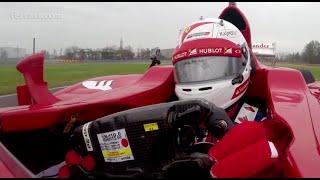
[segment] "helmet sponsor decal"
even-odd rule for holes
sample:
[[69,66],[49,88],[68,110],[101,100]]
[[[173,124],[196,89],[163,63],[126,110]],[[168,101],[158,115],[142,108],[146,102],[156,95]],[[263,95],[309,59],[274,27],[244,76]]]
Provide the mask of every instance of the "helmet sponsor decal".
[[188,26],[185,30],[184,32],[187,33],[191,30],[191,26]]
[[180,59],[186,57],[187,56],[187,52],[186,51],[181,53],[180,53],[174,56],[173,57],[174,60]]
[[210,34],[210,32],[197,32],[199,33],[194,33],[187,36],[187,39],[200,36],[206,36]]
[[209,47],[207,48],[198,48],[190,49],[186,51],[184,51],[173,56],[173,60],[185,59],[186,58],[196,56],[209,56],[207,55],[216,56],[228,56],[237,57],[241,57],[241,51],[240,49],[221,47],[215,47],[213,48]]
[[222,53],[222,49],[224,48],[202,48],[200,49],[199,50],[199,54],[221,54]]
[[248,78],[245,82],[236,88],[233,95],[231,99],[233,99],[237,97],[241,94],[247,89],[249,81],[249,80]]
[[224,37],[231,38],[236,37],[238,34],[239,33],[235,30],[226,30],[222,31],[219,31],[218,34],[220,37]]
[[235,51],[236,54],[241,54],[241,50],[237,49]]
[[182,35],[181,41],[181,45],[182,44],[184,40],[190,31],[202,25],[212,23],[214,22],[202,22],[193,24],[192,25],[187,27],[184,31]]
[[189,51],[189,56],[194,55],[198,54],[197,53],[197,48],[193,49]]
[[224,54],[232,54],[232,48],[224,48]]

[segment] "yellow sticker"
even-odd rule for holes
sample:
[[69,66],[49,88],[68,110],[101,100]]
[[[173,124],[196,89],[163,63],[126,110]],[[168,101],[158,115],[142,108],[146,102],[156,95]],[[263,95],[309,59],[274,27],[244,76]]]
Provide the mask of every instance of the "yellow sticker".
[[188,33],[191,28],[190,26],[185,29],[185,33]]
[[114,158],[122,156],[131,156],[132,154],[132,152],[130,148],[125,148],[127,149],[122,149],[114,151],[103,150],[102,153],[105,158]]
[[144,128],[146,132],[148,131],[152,131],[159,130],[158,124],[156,123],[147,123],[149,124],[144,124]]

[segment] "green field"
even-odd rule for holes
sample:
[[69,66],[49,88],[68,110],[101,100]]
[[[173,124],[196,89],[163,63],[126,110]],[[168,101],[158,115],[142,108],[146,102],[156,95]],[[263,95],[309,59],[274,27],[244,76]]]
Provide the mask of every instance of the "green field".
[[[149,64],[135,63],[137,64],[129,63],[90,63],[74,64],[72,63],[68,64],[59,63],[55,64],[46,64],[44,69],[44,78],[48,83],[50,88],[55,87],[63,86],[71,84],[90,78],[98,76],[110,75],[117,74],[121,74],[142,73],[146,71]],[[25,83],[22,74],[17,71],[14,65],[6,65],[0,64],[0,95],[3,94],[14,93],[16,86]]]
[[[314,76],[316,80],[316,81],[320,81],[320,65],[304,64],[296,64],[280,62],[276,62],[276,66],[281,67],[287,67],[297,69],[306,69],[311,71]],[[270,63],[265,63],[266,65],[270,65]]]
[[[49,84],[49,88],[63,86],[71,84],[90,78],[98,76],[118,74],[144,73],[147,69],[150,63],[116,63],[84,63],[80,64],[72,63],[49,63],[45,65],[44,78]],[[0,64],[0,95],[12,93],[15,93],[16,86],[25,83],[22,76],[15,68],[15,64],[8,65]],[[315,77],[319,81],[320,79],[320,66],[316,65],[301,65],[285,63],[281,63],[277,62],[276,66],[281,66],[295,68],[302,68],[311,70]]]

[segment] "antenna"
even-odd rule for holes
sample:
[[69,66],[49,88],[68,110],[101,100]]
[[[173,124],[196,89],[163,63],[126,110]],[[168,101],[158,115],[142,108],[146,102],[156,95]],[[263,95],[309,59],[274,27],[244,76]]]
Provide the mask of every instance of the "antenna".
[[223,23],[223,19],[221,19],[219,23],[220,23],[221,26],[225,25]]
[[35,38],[33,38],[33,54],[35,54]]

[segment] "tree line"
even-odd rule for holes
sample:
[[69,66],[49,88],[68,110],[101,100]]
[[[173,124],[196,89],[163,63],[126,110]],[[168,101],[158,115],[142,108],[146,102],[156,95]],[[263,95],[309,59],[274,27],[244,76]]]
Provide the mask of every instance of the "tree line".
[[[132,47],[128,46],[124,48],[113,46],[109,46],[104,48],[98,49],[91,49],[87,48],[87,49],[80,48],[76,46],[72,46],[65,49],[63,56],[63,58],[71,59],[88,60],[131,60],[136,59],[138,60],[149,59],[151,50],[150,48],[141,48],[134,52]],[[278,61],[284,61],[292,63],[301,63],[316,64],[320,64],[320,42],[316,40],[313,40],[307,43],[301,52],[294,52],[277,56],[276,59]],[[166,59],[162,54],[160,59]],[[44,53],[49,56],[48,52]]]
[[277,60],[280,61],[284,61],[294,63],[301,63],[316,64],[320,64],[320,44],[317,40],[313,40],[308,43],[305,46],[301,53],[297,52],[293,52],[288,54],[277,57]]
[[[104,48],[97,49],[87,48],[81,48],[77,46],[70,46],[65,49],[63,55],[61,56],[56,56],[55,58],[71,59],[82,60],[133,60],[135,59],[140,60],[149,59],[150,55],[151,49],[147,48],[139,48],[135,53],[130,45],[123,48],[118,47],[114,46],[108,46]],[[50,55],[47,51],[43,50],[42,52],[47,56],[51,56]]]
[[[127,46],[123,48],[118,47],[114,46],[109,46],[102,48],[95,49],[89,48],[81,48],[77,46],[71,46],[64,49],[64,52],[57,56],[55,53],[51,54],[46,50],[42,50],[46,57],[46,59],[53,58],[73,59],[80,60],[134,60],[134,59],[138,60],[142,60],[149,59],[151,50],[150,48],[141,48],[134,52],[132,46]],[[301,52],[294,52],[280,55],[276,57],[276,61],[284,61],[292,63],[303,63],[316,64],[320,64],[320,44],[318,40],[313,40],[307,43]],[[8,55],[6,51],[0,51],[0,59],[7,59]],[[161,59],[168,59],[161,54]]]

